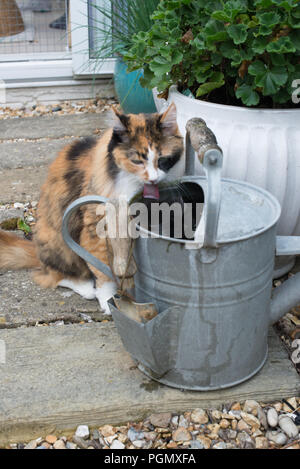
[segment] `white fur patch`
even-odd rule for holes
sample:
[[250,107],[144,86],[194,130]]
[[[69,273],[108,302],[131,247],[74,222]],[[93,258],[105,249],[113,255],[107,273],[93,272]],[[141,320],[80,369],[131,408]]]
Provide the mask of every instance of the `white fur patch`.
[[117,177],[115,188],[115,196],[119,197],[124,196],[128,202],[129,202],[134,195],[141,190],[143,186],[143,182],[140,178],[133,174],[128,173],[122,170]]
[[154,162],[156,157],[156,156],[153,150],[149,147],[148,152],[148,158],[146,166],[147,174],[148,172],[149,181],[157,183],[164,179],[166,175],[163,171],[158,168],[155,168]]
[[99,302],[101,308],[104,312],[105,314],[109,315],[111,314],[109,308],[108,303],[107,303],[109,299],[115,295],[117,291],[117,287],[115,283],[116,282],[105,282],[101,287],[96,289],[96,297]]
[[58,284],[58,286],[71,289],[72,290],[84,298],[90,300],[96,298],[96,291],[94,287],[94,283],[93,280],[89,280],[85,281],[79,280],[78,281],[67,279],[62,279]]

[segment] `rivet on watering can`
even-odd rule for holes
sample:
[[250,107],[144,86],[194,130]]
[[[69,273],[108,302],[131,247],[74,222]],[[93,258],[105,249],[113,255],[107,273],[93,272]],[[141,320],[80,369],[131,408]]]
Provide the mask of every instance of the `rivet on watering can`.
[[210,155],[208,156],[209,164],[212,165],[216,164],[216,163],[218,159],[216,155]]

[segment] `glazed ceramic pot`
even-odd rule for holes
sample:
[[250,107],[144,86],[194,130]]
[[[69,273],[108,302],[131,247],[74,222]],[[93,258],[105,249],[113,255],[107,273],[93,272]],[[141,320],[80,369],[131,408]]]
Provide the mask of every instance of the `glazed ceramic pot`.
[[143,72],[141,69],[133,72],[128,73],[126,64],[119,58],[116,62],[114,76],[115,89],[117,97],[125,113],[131,113],[135,114],[142,113],[149,113],[156,112],[156,109],[152,93],[151,91],[141,86],[138,79],[142,76]]

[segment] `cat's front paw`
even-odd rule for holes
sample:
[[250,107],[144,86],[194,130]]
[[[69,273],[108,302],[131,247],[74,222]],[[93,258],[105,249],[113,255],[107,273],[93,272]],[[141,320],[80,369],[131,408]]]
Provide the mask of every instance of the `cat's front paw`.
[[99,303],[101,308],[104,312],[104,314],[111,315],[110,310],[108,304],[108,300],[113,297],[116,293],[117,291],[117,287],[115,283],[116,282],[105,282],[101,287],[96,289],[96,297]]

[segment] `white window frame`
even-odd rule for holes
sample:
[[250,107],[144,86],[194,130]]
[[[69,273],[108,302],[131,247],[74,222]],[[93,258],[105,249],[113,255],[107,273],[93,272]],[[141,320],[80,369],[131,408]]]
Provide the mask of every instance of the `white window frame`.
[[[89,13],[88,0],[71,0],[70,3],[71,25],[72,37],[72,58],[73,72],[75,76],[112,76],[114,73],[114,69],[116,60],[112,58],[104,60],[100,64],[99,60],[90,58],[89,51],[89,34],[88,23]],[[100,0],[104,2],[106,0]]]

